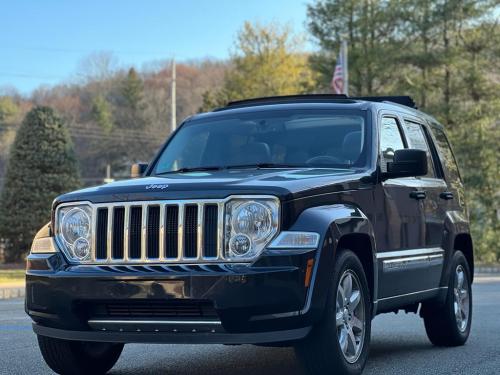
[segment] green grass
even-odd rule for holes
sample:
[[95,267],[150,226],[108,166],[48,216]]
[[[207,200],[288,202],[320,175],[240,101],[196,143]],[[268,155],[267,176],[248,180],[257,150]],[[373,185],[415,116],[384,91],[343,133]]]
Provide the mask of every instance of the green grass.
[[15,269],[17,270],[0,270],[0,284],[16,284],[23,283],[25,279],[25,270]]

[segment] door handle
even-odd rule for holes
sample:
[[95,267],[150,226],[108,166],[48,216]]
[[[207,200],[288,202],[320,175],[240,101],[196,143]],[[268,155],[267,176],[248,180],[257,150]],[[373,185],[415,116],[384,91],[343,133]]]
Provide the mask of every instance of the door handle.
[[441,193],[439,194],[441,195],[439,195],[441,199],[450,200],[454,198],[454,196],[452,192],[446,191]]
[[419,200],[427,198],[426,197],[426,191],[416,190],[418,191],[412,191],[410,194],[410,198]]

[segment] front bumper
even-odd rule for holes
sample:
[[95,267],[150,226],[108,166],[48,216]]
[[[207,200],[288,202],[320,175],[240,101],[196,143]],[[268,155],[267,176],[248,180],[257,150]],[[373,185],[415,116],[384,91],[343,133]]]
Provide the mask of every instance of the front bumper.
[[[85,341],[162,343],[214,343],[235,344],[280,342],[297,340],[307,336],[316,318],[310,311],[303,312],[309,291],[304,282],[308,260],[315,256],[315,250],[292,256],[276,256],[262,257],[255,265],[167,266],[162,265],[112,266],[70,266],[60,254],[46,255],[29,255],[26,282],[26,311],[33,319],[35,333],[56,338]],[[125,303],[129,305],[149,303],[167,304],[171,301],[179,302],[202,301],[214,307],[215,314],[208,316],[183,316],[159,317],[138,315],[93,317],[95,306]]]
[[286,330],[262,332],[246,333],[178,333],[172,334],[144,332],[119,332],[83,331],[65,330],[47,327],[34,323],[32,328],[36,334],[49,337],[66,340],[117,343],[147,343],[154,344],[158,343],[179,344],[225,344],[229,345],[252,344],[264,344],[282,342],[296,341],[305,338],[310,332],[313,327],[308,327]]

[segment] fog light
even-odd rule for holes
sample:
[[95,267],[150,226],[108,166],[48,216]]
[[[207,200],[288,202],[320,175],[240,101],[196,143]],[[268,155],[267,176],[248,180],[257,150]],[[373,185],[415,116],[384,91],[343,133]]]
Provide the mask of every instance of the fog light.
[[251,249],[251,245],[252,245],[250,238],[246,235],[242,234],[238,234],[234,236],[233,236],[230,241],[230,249],[232,253],[236,256],[243,256],[247,254]]
[[90,254],[90,246],[88,241],[84,238],[78,238],[75,242],[73,248],[74,255],[75,255],[78,259],[83,260],[89,256]]

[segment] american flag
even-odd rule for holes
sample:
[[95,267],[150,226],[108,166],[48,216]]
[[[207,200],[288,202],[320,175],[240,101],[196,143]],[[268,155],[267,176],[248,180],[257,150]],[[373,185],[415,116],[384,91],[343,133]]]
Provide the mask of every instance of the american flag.
[[344,92],[344,70],[343,55],[341,51],[340,50],[337,60],[335,68],[332,79],[331,84],[332,89],[334,90],[336,94],[343,94]]

